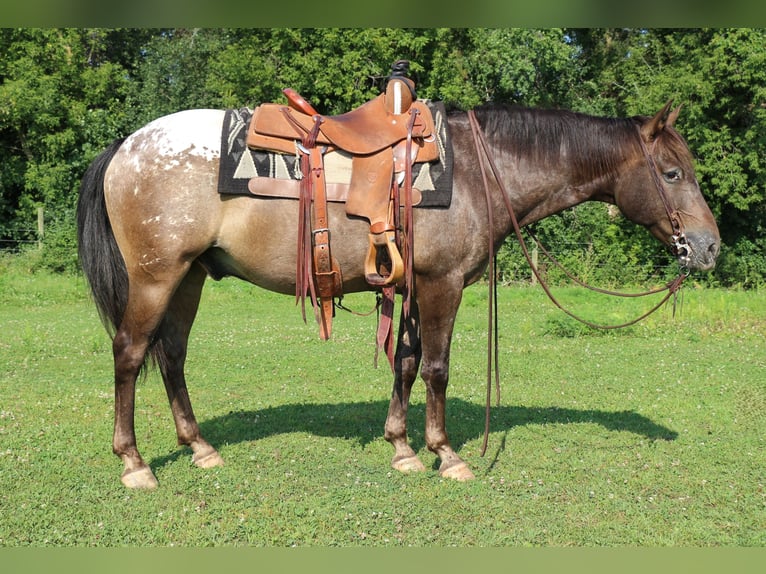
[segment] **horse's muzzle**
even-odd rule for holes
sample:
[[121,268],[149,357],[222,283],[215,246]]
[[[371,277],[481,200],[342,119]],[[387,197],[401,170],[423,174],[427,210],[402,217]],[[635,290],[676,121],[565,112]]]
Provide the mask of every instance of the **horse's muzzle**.
[[720,250],[720,238],[711,233],[689,234],[682,233],[678,236],[672,236],[670,245],[671,251],[676,257],[680,265],[691,270],[708,271],[713,269]]

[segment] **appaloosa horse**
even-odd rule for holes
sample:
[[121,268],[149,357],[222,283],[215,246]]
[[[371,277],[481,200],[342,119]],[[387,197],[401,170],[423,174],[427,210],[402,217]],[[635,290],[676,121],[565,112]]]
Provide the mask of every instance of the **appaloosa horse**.
[[[601,118],[571,112],[487,106],[473,112],[504,185],[489,180],[491,211],[486,200],[477,148],[467,113],[449,113],[448,122],[454,152],[453,195],[449,209],[414,209],[414,298],[410,315],[401,322],[397,342],[393,390],[384,435],[394,448],[393,467],[401,471],[424,471],[424,466],[408,443],[406,420],[411,389],[419,370],[427,391],[425,443],[440,459],[440,474],[457,480],[471,479],[474,475],[450,445],[444,422],[451,338],[463,288],[480,278],[487,267],[490,240],[497,248],[512,229],[504,193],[522,226],[591,199],[616,204],[627,218],[647,228],[660,242],[678,247],[679,229],[683,245],[676,253],[682,266],[705,271],[713,267],[721,242],[716,223],[700,191],[688,147],[672,126],[679,113],[668,104],[653,117]],[[99,311],[113,337],[115,404],[113,451],[124,461],[123,483],[130,488],[154,488],[158,482],[138,451],[134,430],[135,383],[150,352],[157,360],[173,413],[179,444],[190,445],[197,467],[222,465],[220,454],[201,436],[187,390],[184,369],[188,338],[206,277],[235,276],[267,289],[287,294],[295,293],[297,202],[287,199],[268,200],[220,195],[217,190],[224,111],[190,110],[159,118],[122,140],[115,142],[94,161],[83,178],[78,207],[79,256]],[[334,240],[333,253],[342,268],[344,292],[369,291],[362,268],[368,244],[368,222],[346,216],[342,204],[331,204],[329,218]]]

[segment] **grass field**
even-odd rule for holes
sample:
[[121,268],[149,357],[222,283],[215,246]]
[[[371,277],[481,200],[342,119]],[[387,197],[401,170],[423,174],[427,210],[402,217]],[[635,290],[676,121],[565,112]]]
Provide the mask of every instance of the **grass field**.
[[[304,325],[291,297],[276,296],[235,280],[207,284],[192,340],[187,369],[192,400],[204,434],[227,461],[224,467],[204,471],[191,465],[189,449],[178,447],[161,380],[154,371],[138,385],[136,421],[139,447],[161,483],[155,492],[132,492],[120,484],[121,463],[111,452],[113,410],[110,344],[80,279],[0,270],[0,546],[382,546],[763,546],[766,542],[766,300],[762,293],[685,288],[683,305],[674,314],[665,308],[638,326],[614,333],[583,329],[556,310],[538,288],[503,288],[499,293],[502,399],[493,409],[488,453],[481,458],[486,362],[486,286],[467,289],[454,337],[447,425],[453,445],[478,476],[472,483],[441,480],[423,440],[424,386],[415,386],[409,426],[412,443],[430,470],[418,475],[400,475],[388,466],[394,450],[381,438],[392,378],[385,365],[373,369],[375,318],[339,313],[331,342],[319,341],[315,324]],[[561,299],[594,320],[620,321],[649,304],[641,301],[616,301],[576,290],[558,289]],[[346,297],[346,305],[367,311],[375,300],[368,294]]]

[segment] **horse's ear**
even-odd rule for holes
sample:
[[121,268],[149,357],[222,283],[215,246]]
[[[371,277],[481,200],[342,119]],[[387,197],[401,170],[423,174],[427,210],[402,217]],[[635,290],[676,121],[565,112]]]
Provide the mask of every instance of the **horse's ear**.
[[672,111],[669,114],[664,127],[669,127],[674,125],[680,113],[682,107],[682,103]]
[[661,110],[653,117],[645,122],[641,128],[641,133],[644,139],[649,142],[653,141],[657,134],[658,134],[664,129],[666,125],[672,125],[680,111],[680,107],[675,110],[671,113],[672,100],[669,100]]

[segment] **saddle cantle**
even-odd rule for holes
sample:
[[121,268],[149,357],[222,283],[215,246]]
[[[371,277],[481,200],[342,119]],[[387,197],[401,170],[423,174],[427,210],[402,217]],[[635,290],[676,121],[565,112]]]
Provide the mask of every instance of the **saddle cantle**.
[[[401,255],[402,234],[399,224],[399,207],[413,206],[411,168],[414,163],[433,161],[439,157],[433,118],[426,103],[416,99],[413,82],[405,76],[408,62],[398,61],[384,93],[349,112],[334,116],[322,116],[293,89],[283,90],[289,104],[263,103],[254,110],[247,134],[247,144],[250,148],[300,156],[303,176],[300,182],[302,200],[313,207],[313,215],[308,207],[301,208],[301,226],[311,227],[310,231],[300,230],[302,240],[314,246],[313,270],[298,270],[297,292],[301,297],[309,291],[316,308],[321,305],[319,320],[323,339],[329,337],[332,312],[332,298],[343,294],[339,267],[330,254],[329,233],[326,216],[326,201],[337,195],[334,185],[324,181],[325,154],[339,152],[351,158],[351,172],[346,199],[346,214],[366,218],[370,223],[369,246],[365,263],[365,278],[373,286],[389,287],[401,282],[406,273],[406,266]],[[310,266],[305,249],[299,247],[299,266]],[[262,177],[250,181],[250,189],[266,185]],[[307,276],[315,281],[306,283]]]

